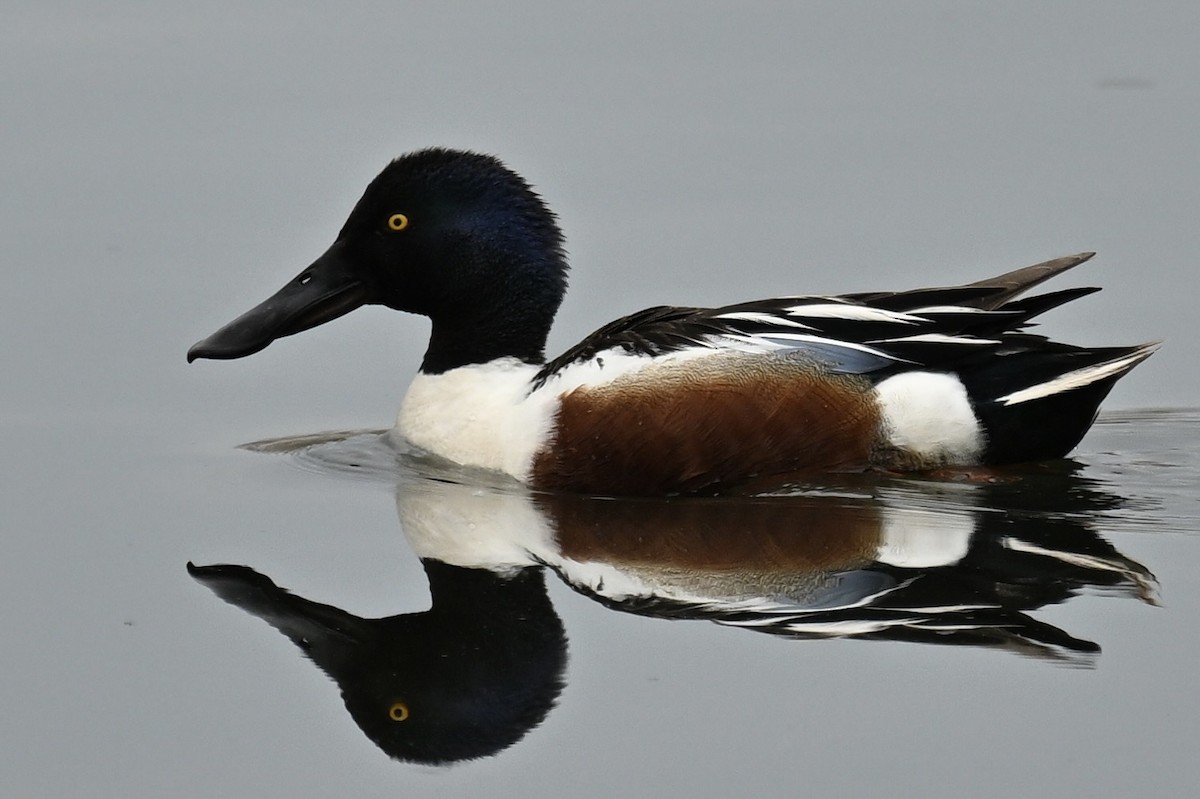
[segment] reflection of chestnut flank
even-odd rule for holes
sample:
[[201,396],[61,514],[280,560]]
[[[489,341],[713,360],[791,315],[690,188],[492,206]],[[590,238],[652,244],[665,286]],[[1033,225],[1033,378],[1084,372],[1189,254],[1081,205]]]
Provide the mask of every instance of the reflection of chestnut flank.
[[814,497],[794,496],[750,499],[692,498],[673,501],[605,501],[563,494],[535,494],[538,505],[552,522],[561,557],[573,562],[591,562],[705,572],[745,572],[793,574],[859,569],[875,561],[882,538],[883,508],[878,503],[824,496]]

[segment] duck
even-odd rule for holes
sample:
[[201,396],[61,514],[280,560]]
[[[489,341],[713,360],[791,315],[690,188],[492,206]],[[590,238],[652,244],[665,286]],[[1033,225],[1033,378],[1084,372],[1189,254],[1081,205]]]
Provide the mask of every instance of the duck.
[[538,491],[631,496],[729,493],[765,479],[852,472],[920,473],[946,469],[987,468],[1066,457],[1082,439],[1115,383],[1162,344],[1081,348],[1028,331],[1037,316],[1100,289],[1083,286],[1027,296],[1028,290],[1092,258],[1090,251],[1055,259],[963,285],[825,296],[793,295],[716,307],[649,307],[603,326],[555,358],[544,355],[549,331],[566,291],[568,264],[558,218],[528,182],[493,155],[438,147],[411,152],[390,162],[369,184],[329,248],[278,292],[189,348],[187,360],[241,358],[370,303],[429,317],[430,342],[389,434],[395,442],[464,466],[499,472]]

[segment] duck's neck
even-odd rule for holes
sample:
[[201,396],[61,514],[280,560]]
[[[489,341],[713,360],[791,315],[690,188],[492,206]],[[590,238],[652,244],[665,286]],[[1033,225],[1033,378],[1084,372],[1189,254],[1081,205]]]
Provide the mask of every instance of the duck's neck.
[[502,358],[514,358],[529,364],[541,364],[550,327],[565,294],[567,266],[561,247],[561,235],[550,217],[535,225],[511,225],[497,234],[488,227],[488,236],[470,230],[452,241],[437,258],[447,285],[430,285],[425,292],[424,308],[413,309],[430,317],[432,325],[431,339],[420,370],[427,374],[438,374],[464,366],[486,363]]
[[[502,358],[513,358],[529,364],[542,364],[549,331],[565,292],[565,266],[555,253],[523,262],[517,257],[492,256],[485,280],[460,292],[453,300],[440,303],[436,311],[428,314],[432,323],[430,342],[421,367],[425,374],[439,374],[464,366],[487,363]],[[520,279],[514,283],[503,279],[507,275],[519,275]]]
[[428,374],[440,374],[463,366],[486,363],[502,358],[515,358],[528,364],[540,364],[544,362],[545,346],[552,318],[538,319],[511,312],[517,309],[497,308],[495,314],[470,316],[460,315],[453,318],[433,318],[429,345],[421,365],[421,372]]

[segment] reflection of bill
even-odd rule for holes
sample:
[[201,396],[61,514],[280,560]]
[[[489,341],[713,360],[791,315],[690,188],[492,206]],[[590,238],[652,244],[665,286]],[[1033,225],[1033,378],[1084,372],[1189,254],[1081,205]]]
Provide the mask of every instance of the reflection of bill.
[[421,478],[404,479],[396,490],[399,519],[431,582],[431,610],[369,620],[289,594],[264,576],[242,566],[189,567],[192,574],[226,600],[264,619],[286,635],[339,684],[348,709],[366,734],[395,759],[438,763],[491,755],[513,744],[544,719],[562,689],[566,660],[566,634],[545,592],[545,566],[578,591],[614,609],[662,618],[701,619],[794,638],[868,638],[990,647],[1077,665],[1088,665],[1100,648],[1028,615],[1046,604],[1062,602],[1088,586],[1106,586],[1152,602],[1156,584],[1148,569],[1118,553],[1092,529],[1100,515],[1121,501],[1067,472],[1047,472],[1010,484],[972,485],[874,481],[852,478],[810,494],[732,499],[620,500],[534,494],[518,489]]

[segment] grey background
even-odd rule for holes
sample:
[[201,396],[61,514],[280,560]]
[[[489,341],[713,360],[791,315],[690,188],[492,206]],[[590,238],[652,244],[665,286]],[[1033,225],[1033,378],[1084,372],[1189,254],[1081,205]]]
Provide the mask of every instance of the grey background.
[[[1085,248],[1101,254],[1061,285],[1102,284],[1106,291],[1054,313],[1044,330],[1077,343],[1124,344],[1165,337],[1169,345],[1117,387],[1107,407],[1196,406],[1199,393],[1193,338],[1200,193],[1200,6],[1093,2],[1051,3],[649,3],[562,4],[6,3],[0,34],[0,220],[4,541],[1,566],[0,793],[7,795],[390,795],[415,792],[607,795],[826,794],[881,789],[907,796],[1116,794],[1196,784],[1195,644],[1169,637],[1198,603],[1186,590],[1197,513],[1187,487],[1165,500],[1172,533],[1114,533],[1177,592],[1165,611],[1104,599],[1058,611],[1113,636],[1097,672],[1078,673],[994,655],[848,643],[787,644],[700,625],[671,625],[612,614],[557,588],[574,651],[569,692],[546,726],[503,757],[442,773],[390,764],[350,724],[332,687],[280,637],[215,600],[183,574],[185,560],[248,562],[303,594],[378,616],[423,607],[422,578],[397,529],[388,490],[304,473],[233,446],[272,435],[388,425],[425,344],[425,321],[369,308],[240,362],[185,365],[186,347],[279,287],[325,249],[367,181],[394,155],[436,143],[497,153],[535,184],[560,215],[576,271],[549,349],[556,352],[612,317],[655,303],[716,304],[784,293],[843,292],[962,282]],[[1084,453],[1138,444],[1099,430]]]

